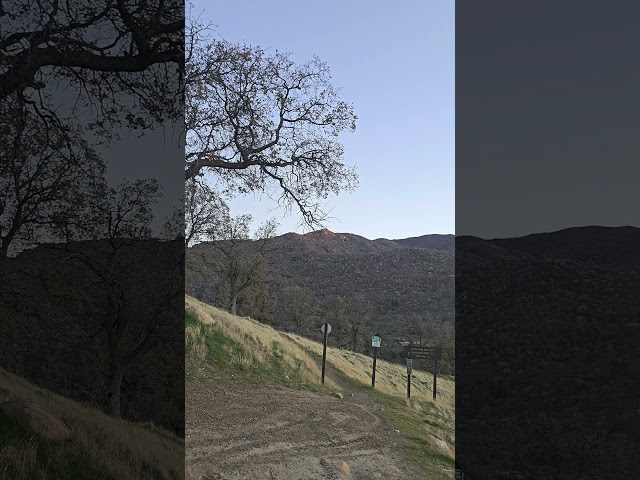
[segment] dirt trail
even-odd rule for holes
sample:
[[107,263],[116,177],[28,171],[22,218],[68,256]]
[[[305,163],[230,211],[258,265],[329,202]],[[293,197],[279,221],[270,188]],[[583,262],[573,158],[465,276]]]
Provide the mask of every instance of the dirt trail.
[[424,478],[401,460],[404,439],[388,425],[379,414],[381,408],[366,393],[342,379],[329,367],[326,373],[346,391],[344,399],[271,385],[249,385],[221,379],[203,381],[191,380],[186,383],[186,416],[187,480],[289,480],[350,479],[355,480]]

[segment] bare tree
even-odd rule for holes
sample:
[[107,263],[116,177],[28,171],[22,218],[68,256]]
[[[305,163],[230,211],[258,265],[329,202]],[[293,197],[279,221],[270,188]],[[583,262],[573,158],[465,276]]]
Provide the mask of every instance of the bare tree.
[[271,288],[269,282],[261,282],[246,290],[245,294],[242,296],[241,301],[244,312],[252,318],[264,323],[269,324],[273,322],[275,312],[277,304],[277,297]]
[[356,297],[351,300],[348,311],[349,323],[348,321],[349,334],[351,338],[352,345],[352,349],[355,353],[357,350],[357,344],[359,335],[368,323],[369,324],[372,312],[372,306],[370,302],[363,297]]
[[276,196],[279,202],[288,208],[296,205],[307,225],[320,225],[326,218],[319,201],[342,190],[352,190],[358,182],[355,170],[344,163],[344,149],[338,138],[342,131],[354,131],[356,118],[352,106],[340,99],[337,89],[331,84],[329,67],[316,57],[303,64],[295,64],[289,55],[281,53],[268,54],[261,48],[234,44],[219,40],[207,41],[201,30],[193,26],[188,37],[185,80],[186,96],[186,153],[185,176],[187,180],[211,171],[220,187],[227,192],[257,191]]
[[221,195],[200,179],[194,178],[185,181],[185,202],[184,206],[185,234],[185,242],[187,246],[191,246],[195,242],[211,239],[215,239],[221,236],[224,224],[229,222],[230,216],[229,209],[226,203],[222,200]]
[[154,218],[152,207],[160,195],[161,187],[156,179],[138,179],[132,182],[125,180],[116,187],[110,187],[104,179],[99,179],[92,187],[90,191],[91,195],[87,195],[82,205],[76,205],[78,218],[74,225],[75,229],[70,240],[87,239],[95,240],[102,239],[114,240],[119,239],[150,239],[152,234],[151,224]]
[[[2,57],[0,64],[0,100],[18,97],[26,98],[35,111],[55,113],[59,118],[91,107],[100,113],[92,127],[100,129],[103,136],[114,132],[109,127],[124,121],[131,127],[141,129],[165,123],[167,119],[181,119],[183,115],[183,102],[179,90],[184,63],[184,18],[183,3],[175,0],[152,2],[100,0],[89,2],[82,0],[48,0],[35,2],[28,0],[3,1],[1,11],[3,26],[0,35],[0,50]],[[63,111],[60,102],[51,102],[52,95],[58,95],[57,86],[71,87],[77,98],[72,104],[74,112]],[[125,106],[122,101],[123,94],[132,100]]]
[[7,257],[11,245],[18,243],[24,248],[32,245],[40,240],[50,240],[68,235],[70,226],[77,217],[77,205],[82,204],[93,186],[104,173],[104,163],[77,134],[58,122],[51,122],[26,110],[22,102],[1,102],[0,111],[7,122],[0,135],[0,258]]
[[215,267],[220,273],[228,293],[229,309],[233,315],[237,315],[238,298],[246,291],[257,284],[265,282],[268,274],[268,256],[273,248],[269,240],[274,236],[277,226],[275,222],[269,221],[259,227],[251,241],[250,232],[251,215],[242,215],[228,220],[222,229],[221,239],[213,244],[219,256],[215,261]]
[[[105,410],[118,419],[121,415],[121,395],[123,376],[133,368],[142,357],[163,344],[162,339],[166,334],[164,345],[170,344],[171,332],[175,321],[176,301],[181,299],[183,293],[179,283],[181,273],[177,265],[171,262],[167,254],[150,259],[139,260],[144,256],[159,254],[155,251],[145,251],[145,245],[138,239],[113,239],[98,243],[99,252],[88,252],[79,244],[69,244],[64,248],[68,255],[65,260],[82,266],[85,288],[72,290],[80,311],[99,323],[99,330],[95,334],[104,333],[103,347],[106,357],[105,386]],[[138,263],[143,266],[154,260],[157,265],[164,265],[163,274],[159,279],[156,272],[133,268]],[[154,250],[166,244],[154,243]]]
[[[350,319],[348,313],[348,305],[346,299],[341,296],[332,296],[329,300],[325,312],[325,317],[327,322],[332,325],[332,331],[331,333],[335,339],[336,347],[344,346],[342,342],[346,336],[348,338],[350,327]],[[349,338],[349,344],[352,342]]]
[[[123,375],[134,366],[136,361],[158,345],[162,316],[175,311],[175,306],[171,307],[177,296],[181,295],[179,262],[168,258],[139,260],[144,250],[140,246],[140,242],[150,238],[152,216],[150,208],[158,193],[158,184],[152,180],[139,180],[135,182],[124,182],[118,187],[95,191],[96,196],[88,205],[86,214],[94,217],[85,224],[78,225],[79,231],[101,241],[90,245],[76,242],[59,245],[49,245],[50,249],[65,253],[64,261],[69,262],[69,266],[61,270],[62,274],[81,278],[84,282],[83,288],[69,290],[74,302],[83,314],[98,321],[99,329],[95,335],[104,332],[107,367],[105,374],[106,393],[105,404],[106,412],[115,417],[120,417],[120,395]],[[165,263],[170,260],[168,269],[160,279],[155,273],[132,268],[132,260],[140,261],[140,265]],[[59,279],[44,275],[43,282],[49,282],[65,290]],[[148,296],[154,291],[163,293],[150,302]],[[53,288],[49,287],[48,292],[54,297]]]
[[297,285],[285,288],[283,292],[283,314],[286,319],[295,325],[299,333],[310,318],[316,311],[316,303],[312,293],[309,289]]

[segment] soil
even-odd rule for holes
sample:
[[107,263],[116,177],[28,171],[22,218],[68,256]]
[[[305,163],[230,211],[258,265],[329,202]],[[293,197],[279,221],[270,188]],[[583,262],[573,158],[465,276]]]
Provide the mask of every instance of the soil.
[[186,450],[187,480],[294,480],[347,479],[358,480],[381,479],[419,479],[425,477],[403,459],[404,438],[380,417],[381,408],[372,398],[355,386],[341,379],[329,369],[327,373],[343,390],[344,399],[302,390],[296,390],[275,385],[252,385],[236,381],[232,378],[212,378],[208,380],[188,380],[186,387]]

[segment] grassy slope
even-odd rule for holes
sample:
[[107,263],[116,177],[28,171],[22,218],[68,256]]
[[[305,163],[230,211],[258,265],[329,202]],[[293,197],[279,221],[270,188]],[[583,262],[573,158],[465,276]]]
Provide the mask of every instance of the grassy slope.
[[[320,385],[321,374],[314,357],[320,357],[322,350],[321,344],[297,335],[280,333],[269,327],[247,318],[236,317],[186,296],[186,323],[187,377],[197,377],[207,364],[250,382],[273,381],[297,388],[332,391],[340,390],[329,378],[325,388]],[[377,360],[376,390],[370,387],[372,359],[367,356],[329,347],[327,353],[327,362],[342,374],[347,381],[371,395],[384,409],[383,414],[389,423],[409,440],[409,457],[423,465],[430,478],[451,478],[455,445],[454,432],[454,381],[451,377],[438,379],[438,398],[434,405],[432,398],[432,373],[414,369],[412,380],[412,399],[406,399],[406,367]],[[445,440],[451,448],[450,452],[442,453],[433,447],[429,440],[429,434]]]
[[156,428],[114,419],[94,409],[84,407],[73,401],[38,388],[18,377],[0,369],[0,403],[9,400],[22,400],[40,404],[65,423],[72,433],[72,437],[67,441],[53,442],[43,439],[25,425],[11,417],[0,413],[0,480],[79,479],[113,480],[124,478],[149,479],[184,479],[184,442],[176,436]]
[[328,378],[324,386],[319,383],[321,373],[312,357],[300,346],[271,328],[256,321],[247,318],[235,317],[230,314],[200,302],[190,297],[186,297],[185,333],[186,371],[187,378],[198,378],[200,374],[212,367],[218,372],[223,372],[232,376],[240,375],[244,381],[261,383],[272,382],[292,387],[309,389],[314,391],[337,392],[339,388]]

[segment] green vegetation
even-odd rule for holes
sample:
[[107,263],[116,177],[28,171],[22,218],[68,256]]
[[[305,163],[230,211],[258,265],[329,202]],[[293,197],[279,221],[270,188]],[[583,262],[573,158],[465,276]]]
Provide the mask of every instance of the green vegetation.
[[[418,401],[411,399],[401,399],[372,389],[371,393],[378,401],[384,410],[382,414],[388,422],[408,440],[408,460],[415,462],[420,462],[429,478],[452,478],[446,472],[454,468],[453,452],[454,446],[454,426],[452,418],[429,402]],[[441,451],[433,445],[429,438],[430,434],[437,438],[442,439],[451,447],[451,451]]]
[[[249,319],[234,317],[221,311],[208,310],[209,314],[213,313],[216,319],[208,322],[199,320],[193,308],[185,312],[185,333],[186,377],[197,379],[212,372],[234,375],[241,374],[244,383],[277,383],[285,386],[326,393],[334,393],[339,390],[331,381],[324,385],[320,385],[320,373],[312,359],[299,347],[273,330]],[[230,321],[236,324],[231,326]]]

